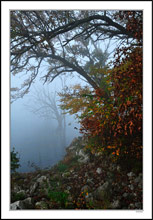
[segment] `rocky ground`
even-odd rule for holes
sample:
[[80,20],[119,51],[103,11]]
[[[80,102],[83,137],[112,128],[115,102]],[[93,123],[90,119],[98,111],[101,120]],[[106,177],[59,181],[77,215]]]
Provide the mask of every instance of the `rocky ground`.
[[67,153],[63,160],[52,168],[47,170],[41,170],[29,173],[17,173],[11,174],[11,203],[10,210],[25,209],[98,209],[120,209],[124,210],[131,209],[137,210],[138,209],[142,209],[142,173],[135,173],[132,171],[128,172],[123,170],[120,166],[112,162],[108,157],[104,156],[100,153],[91,155],[83,149],[85,141],[80,137],[74,139],[70,146],[66,149]]

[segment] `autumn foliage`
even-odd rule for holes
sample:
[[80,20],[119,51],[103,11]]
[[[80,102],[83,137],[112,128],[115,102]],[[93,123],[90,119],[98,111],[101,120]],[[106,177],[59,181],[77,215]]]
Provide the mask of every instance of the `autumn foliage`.
[[[81,123],[81,132],[88,136],[90,141],[89,147],[93,150],[98,150],[111,153],[117,158],[128,159],[142,159],[142,82],[142,58],[143,56],[141,47],[122,47],[116,51],[115,58],[113,64],[113,68],[107,72],[109,76],[108,84],[111,84],[112,96],[108,99],[103,98],[105,93],[104,89],[96,89],[93,104],[93,106],[88,107],[88,116],[83,119]],[[138,31],[139,22],[136,23],[133,13],[129,12],[125,13],[119,14],[121,19],[126,18],[128,20],[127,25],[127,29],[136,28],[134,29]],[[136,43],[139,44],[142,40],[142,29],[140,24],[139,33],[135,32]]]
[[114,15],[115,20],[116,19],[118,19],[122,21],[126,21],[126,27],[127,31],[128,31],[132,34],[135,39],[137,39],[137,43],[139,43],[139,45],[142,45],[142,41],[143,37],[142,38],[143,32],[143,12],[141,11],[120,11],[118,12]]
[[80,132],[87,136],[89,141],[86,147],[91,150],[91,152],[101,151],[107,154],[112,155],[115,160],[126,161],[142,161],[142,131],[143,133],[142,120],[143,117],[142,112],[142,84],[143,86],[142,77],[142,63],[143,53],[141,45],[142,43],[142,17],[141,13],[130,12],[120,12],[114,16],[119,16],[119,20],[126,20],[126,27],[133,35],[135,39],[130,46],[123,45],[117,49],[114,56],[114,60],[110,67],[105,72],[105,84],[103,82],[101,87],[91,92],[89,95],[81,93],[80,99],[85,101],[84,109],[80,117],[81,127]]
[[[111,152],[115,155],[123,157],[129,155],[134,158],[141,158],[142,154],[142,51],[140,48],[136,48],[120,62],[120,56],[119,51],[115,63],[114,68],[111,72],[110,76],[110,80],[112,83],[112,90],[114,94],[108,99],[103,99],[103,90],[99,89],[95,91],[96,96],[93,96],[93,102],[95,104],[88,107],[88,115],[82,121],[81,132],[87,135],[91,141],[91,145],[90,147],[96,150]],[[126,53],[126,50],[123,51]]]

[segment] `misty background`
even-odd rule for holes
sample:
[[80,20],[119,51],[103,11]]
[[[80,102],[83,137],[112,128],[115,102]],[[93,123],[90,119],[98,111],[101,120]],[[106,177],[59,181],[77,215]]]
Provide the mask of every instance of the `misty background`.
[[[43,75],[46,70],[46,66],[45,65],[40,68],[40,72],[39,76],[31,87],[29,93],[18,99],[11,104],[11,135],[10,139],[11,151],[14,147],[19,154],[20,158],[20,165],[22,166],[17,169],[18,172],[27,172],[34,171],[38,168],[42,169],[51,167],[63,158],[66,153],[65,148],[69,146],[72,141],[75,137],[82,136],[79,132],[80,125],[74,115],[66,114],[65,117],[66,126],[65,137],[65,143],[61,144],[59,140],[59,135],[57,131],[58,125],[57,120],[53,119],[51,115],[48,117],[41,117],[37,114],[32,112],[31,111],[35,105],[33,95],[36,91],[42,93],[43,90],[48,92],[52,95],[56,92],[62,92],[63,88],[62,84],[65,80],[65,86],[69,87],[78,84],[82,86],[88,85],[90,87],[89,83],[86,82],[82,76],[82,79],[78,73],[72,74],[67,73],[62,76],[55,78],[51,83],[47,83],[43,84],[41,80],[41,75]],[[11,87],[19,87],[26,78],[26,74],[24,72],[20,76],[16,75],[11,75]],[[108,49],[110,53],[114,51],[115,45],[111,44]],[[104,50],[105,48],[102,44],[100,49]],[[108,62],[110,61],[111,57],[109,57]],[[57,106],[61,103],[58,101]],[[60,107],[58,107],[59,113],[60,111]],[[59,98],[57,95],[57,101]],[[31,109],[28,108],[31,107]]]
[[[59,140],[59,135],[57,131],[58,125],[57,120],[51,118],[53,117],[44,118],[34,113],[29,110],[28,106],[32,105],[33,101],[33,93],[36,89],[41,91],[43,89],[49,91],[54,94],[55,91],[60,92],[62,91],[61,83],[61,79],[57,78],[53,82],[44,85],[38,79],[35,83],[31,88],[29,93],[22,98],[18,99],[11,104],[11,127],[10,125],[11,133],[10,141],[11,145],[11,151],[14,147],[19,154],[21,167],[16,170],[19,172],[27,172],[34,171],[38,168],[48,168],[54,165],[63,158],[66,152],[65,149],[72,141],[76,137],[80,136],[79,129],[79,124],[77,120],[74,115],[65,114],[65,119],[66,128],[65,135],[65,143],[61,144]],[[79,83],[84,85],[85,83],[80,80],[76,75],[75,77],[63,76],[66,77],[66,84],[67,86]],[[12,76],[11,81],[11,86],[20,84],[20,78]],[[60,105],[58,101],[57,106]],[[60,106],[59,109],[60,112]]]

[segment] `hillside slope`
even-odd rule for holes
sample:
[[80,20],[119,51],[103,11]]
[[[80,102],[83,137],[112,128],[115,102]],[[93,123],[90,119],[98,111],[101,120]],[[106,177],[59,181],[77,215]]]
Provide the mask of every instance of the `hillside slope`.
[[19,209],[142,209],[142,173],[135,173],[132,171],[128,172],[122,169],[119,165],[112,163],[110,158],[103,155],[101,153],[92,155],[84,150],[85,142],[84,138],[78,137],[73,140],[69,147],[66,148],[67,153],[63,160],[62,160],[52,168],[48,170],[41,170],[30,173],[17,173],[11,174],[11,204],[10,209],[14,210]]

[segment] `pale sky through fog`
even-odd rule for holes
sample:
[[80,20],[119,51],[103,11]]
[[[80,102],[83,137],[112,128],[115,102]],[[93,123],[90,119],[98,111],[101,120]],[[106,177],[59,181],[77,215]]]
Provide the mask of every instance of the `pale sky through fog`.
[[[58,137],[56,136],[56,132],[57,124],[56,120],[51,119],[47,119],[41,118],[29,111],[25,105],[32,103],[32,95],[36,88],[38,90],[44,88],[49,88],[49,91],[53,92],[61,92],[61,81],[58,77],[54,79],[54,81],[50,83],[45,83],[44,86],[40,78],[47,70],[48,66],[45,61],[39,71],[39,74],[34,83],[30,88],[30,92],[21,99],[19,99],[11,104],[11,148],[15,146],[15,150],[19,152],[21,163],[22,166],[18,170],[22,172],[33,170],[33,169],[27,166],[29,160],[31,164],[33,162],[35,164],[43,168],[54,164],[62,158],[64,154],[59,151],[61,151],[58,146]],[[66,143],[67,147],[70,144],[74,137],[80,136],[79,129],[80,126],[75,119],[75,115],[71,116],[67,114],[66,117]],[[77,73],[72,73],[72,75],[68,74],[65,74],[66,81],[66,85],[68,86],[76,84],[87,85],[82,76],[81,79]],[[28,76],[24,72],[20,74],[11,75],[11,87],[20,87],[21,85]],[[99,47],[104,51],[109,41],[105,41],[107,42],[102,44],[99,43]],[[112,52],[114,49],[115,45],[112,41],[107,51]],[[91,49],[92,51],[92,45],[90,45]],[[76,126],[78,130],[74,129]]]
[[[29,94],[25,95],[22,99],[19,99],[11,104],[11,148],[15,147],[15,150],[19,152],[21,164],[21,166],[18,171],[25,172],[35,169],[28,167],[28,161],[42,168],[48,167],[53,165],[59,161],[63,156],[58,148],[58,136],[56,136],[56,132],[57,124],[56,120],[52,119],[45,119],[33,114],[34,113],[30,112],[26,106],[29,102],[32,103],[32,99],[31,95],[34,90],[34,87],[41,89],[45,87],[49,87],[49,90],[54,92],[55,90],[60,91],[61,89],[61,82],[57,77],[52,83],[43,85],[42,82],[40,84],[39,79],[31,88]],[[74,137],[81,135],[74,127],[77,127],[79,130],[79,125],[73,116],[66,114],[66,143],[67,147],[70,144]],[[73,77],[70,81],[67,77],[67,86],[69,81],[70,85],[71,84],[82,82],[78,77]],[[20,79],[16,79],[19,77],[13,77],[14,82],[12,82],[12,85],[20,85]]]

